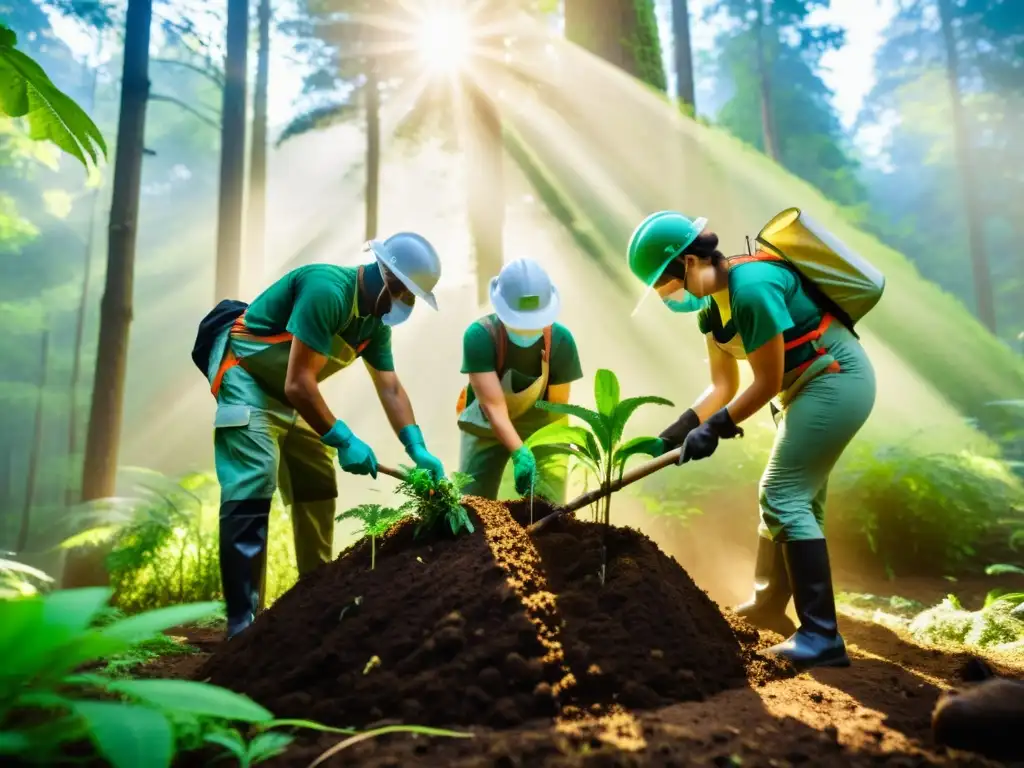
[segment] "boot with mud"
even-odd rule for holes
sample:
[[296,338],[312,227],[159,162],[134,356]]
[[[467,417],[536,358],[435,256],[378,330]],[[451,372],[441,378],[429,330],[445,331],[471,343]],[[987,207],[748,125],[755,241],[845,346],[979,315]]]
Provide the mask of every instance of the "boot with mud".
[[801,670],[817,667],[844,667],[850,665],[843,638],[838,631],[835,604],[827,546],[825,539],[786,542],[782,546],[786,565],[794,593],[795,608],[800,622],[800,628],[785,641],[770,648],[765,652],[785,659]]
[[786,608],[792,595],[792,591],[781,545],[761,535],[758,540],[754,579],[754,592],[751,599],[733,609],[735,613],[757,627],[769,630],[788,637],[796,631],[796,626],[786,614]]
[[268,526],[271,502],[267,499],[232,501],[221,504],[219,530],[220,537],[219,550],[222,585],[225,601],[228,625],[226,639],[231,640],[250,626],[261,606],[265,583]]

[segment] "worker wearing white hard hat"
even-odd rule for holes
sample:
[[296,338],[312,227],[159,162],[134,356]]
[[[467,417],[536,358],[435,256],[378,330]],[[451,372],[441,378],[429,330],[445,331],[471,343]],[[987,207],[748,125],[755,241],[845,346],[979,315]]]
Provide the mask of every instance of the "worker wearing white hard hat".
[[559,293],[542,267],[532,260],[522,259],[508,263],[490,283],[490,298],[494,312],[472,323],[464,334],[462,371],[470,378],[458,402],[458,422],[461,432],[460,471],[474,477],[463,492],[496,500],[500,494],[502,477],[511,458],[515,492],[521,496],[534,494],[559,504],[565,497],[567,465],[564,456],[542,447],[532,450],[523,443],[537,430],[564,417],[533,407],[537,402],[568,403],[571,383],[583,377],[574,337],[566,327],[556,322],[561,308]]

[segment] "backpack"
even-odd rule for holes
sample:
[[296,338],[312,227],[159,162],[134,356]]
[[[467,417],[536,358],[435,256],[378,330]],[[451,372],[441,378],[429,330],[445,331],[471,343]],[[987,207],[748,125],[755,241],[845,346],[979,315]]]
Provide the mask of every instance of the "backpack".
[[[505,362],[508,339],[507,333],[503,324],[492,316],[488,316],[479,321],[490,334],[495,347],[496,357],[495,371],[500,381],[505,372]],[[543,329],[544,349],[544,358],[550,361],[550,354],[552,339],[552,329],[550,325]],[[466,408],[468,396],[468,385],[462,388],[456,406],[456,413],[460,415]]]
[[757,235],[756,242],[767,250],[766,254],[753,255],[750,260],[781,260],[792,266],[801,278],[805,288],[821,309],[833,315],[853,333],[855,325],[880,301],[885,285],[885,278],[882,273],[858,254],[850,249],[798,208],[789,208],[776,215]]
[[208,377],[208,369],[214,342],[216,338],[223,329],[231,325],[236,319],[244,314],[248,307],[247,303],[235,300],[226,299],[218,303],[203,319],[199,325],[197,335],[191,355],[193,361],[204,377]]

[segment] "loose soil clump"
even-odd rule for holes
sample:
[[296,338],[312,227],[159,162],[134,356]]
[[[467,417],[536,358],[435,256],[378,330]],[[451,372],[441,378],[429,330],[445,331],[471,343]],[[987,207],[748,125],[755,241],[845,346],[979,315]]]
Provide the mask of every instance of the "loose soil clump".
[[[415,540],[412,525],[402,525],[379,543],[376,570],[369,570],[369,543],[363,541],[297,584],[241,636],[219,648],[195,676],[249,695],[280,717],[311,718],[332,725],[361,727],[387,720],[442,726],[485,725],[503,730],[536,718],[613,713],[619,705],[646,710],[677,702],[700,701],[723,690],[746,686],[745,655],[729,622],[675,561],[639,532],[566,519],[531,538],[516,519],[524,510],[469,496],[464,503],[482,530],[475,535],[432,541]],[[607,568],[601,584],[602,544],[607,548]],[[533,511],[537,519],[552,510],[537,502]]]

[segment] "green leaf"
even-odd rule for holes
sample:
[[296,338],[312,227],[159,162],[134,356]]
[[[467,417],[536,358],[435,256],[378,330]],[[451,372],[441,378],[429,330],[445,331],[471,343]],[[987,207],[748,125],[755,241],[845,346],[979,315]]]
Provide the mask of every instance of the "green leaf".
[[532,449],[537,447],[557,444],[582,446],[586,445],[587,430],[581,427],[573,427],[561,422],[547,425],[538,430],[525,441],[526,445]]
[[1009,545],[1012,550],[1017,551],[1024,543],[1024,529],[1017,530],[1012,533],[1009,539]]
[[88,169],[90,160],[95,165],[101,152],[106,157],[106,146],[101,133],[88,115],[71,99],[57,88],[39,65],[24,53],[6,45],[0,47],[0,113],[13,117],[27,117],[30,139],[50,141],[77,159]]
[[620,439],[629,420],[638,408],[647,404],[654,404],[670,406],[674,405],[670,400],[656,396],[639,397],[629,398],[619,403],[611,420],[613,425],[612,438],[615,443]]
[[0,601],[0,626],[3,630],[0,634],[0,658],[4,658],[4,663],[0,667],[0,678],[5,676],[5,670],[18,670],[25,656],[33,652],[29,647],[38,637],[43,635],[42,625],[44,606],[41,595],[7,599]]
[[182,680],[171,680],[156,679],[115,681],[108,685],[108,689],[165,710],[237,721],[260,723],[272,720],[274,716],[268,710],[246,697],[229,690],[205,683]]
[[16,754],[28,752],[32,746],[31,742],[24,734],[14,731],[0,731],[0,754]]
[[169,628],[193,623],[217,613],[223,610],[223,604],[218,602],[205,602],[200,603],[172,606],[150,611],[123,619],[100,630],[103,635],[134,644],[151,638]]
[[658,456],[663,443],[659,438],[653,437],[637,437],[623,444],[615,453],[613,459],[613,465],[618,468],[623,467],[628,459],[633,456],[639,455]]
[[272,728],[291,727],[313,730],[330,733],[349,735],[356,733],[357,731],[351,728],[338,728],[325,725],[316,721],[301,719],[275,719],[265,723],[261,723],[259,727],[265,730]]
[[247,747],[243,738],[237,731],[232,730],[204,734],[203,740],[204,742],[224,747],[227,750],[237,759],[242,766],[249,766],[248,752]]
[[603,474],[598,464],[584,451],[565,445],[552,445],[545,447],[546,452],[552,454],[565,455],[577,461],[581,467],[582,466],[594,475],[594,476],[600,483]]
[[249,757],[252,763],[261,762],[284,752],[290,744],[294,741],[294,737],[288,734],[277,732],[264,732],[253,738],[248,747]]
[[986,575],[1004,575],[1009,574],[1024,575],[1024,568],[1010,564],[994,564],[987,567],[985,570]]
[[611,419],[620,401],[620,386],[617,377],[610,369],[599,369],[595,376],[594,383],[595,401],[599,413],[606,418]]
[[173,735],[170,723],[160,712],[149,708],[128,704],[100,702],[75,702],[74,711],[85,722],[92,740],[103,757],[115,768],[158,768],[170,765],[173,755]]
[[126,528],[123,524],[112,524],[96,526],[75,534],[65,539],[58,544],[59,549],[72,549],[89,546],[97,546],[111,541]]
[[59,630],[69,636],[83,632],[89,628],[106,606],[112,593],[111,589],[103,587],[89,587],[87,588],[60,590],[48,594],[43,597],[44,611],[43,620],[49,631]]
[[545,401],[538,401],[535,407],[542,410],[576,417],[588,424],[602,447],[606,451],[610,450],[612,432],[610,428],[611,420],[605,418],[598,412],[577,405],[561,403],[552,403]]

